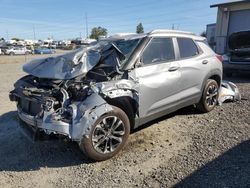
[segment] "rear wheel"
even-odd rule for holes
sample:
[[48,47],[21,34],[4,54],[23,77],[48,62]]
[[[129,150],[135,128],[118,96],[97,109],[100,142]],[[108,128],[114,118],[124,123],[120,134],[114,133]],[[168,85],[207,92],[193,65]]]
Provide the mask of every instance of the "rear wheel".
[[125,145],[130,133],[130,125],[129,120],[126,114],[119,108],[112,106],[113,110],[102,116],[98,119],[92,128],[88,137],[84,136],[80,143],[80,148],[89,159],[96,161],[101,161],[106,160],[112,157],[118,153]]
[[219,90],[218,84],[215,80],[209,79],[208,79],[206,83],[206,85],[203,91],[203,93],[199,103],[196,105],[197,109],[204,113],[209,112],[214,109],[216,105],[218,100],[218,96]]

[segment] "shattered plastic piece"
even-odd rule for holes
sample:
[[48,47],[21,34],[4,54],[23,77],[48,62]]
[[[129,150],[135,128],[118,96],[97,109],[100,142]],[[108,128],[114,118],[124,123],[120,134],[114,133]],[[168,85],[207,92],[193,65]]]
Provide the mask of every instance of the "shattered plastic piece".
[[228,101],[234,102],[237,101],[241,100],[241,96],[238,88],[234,83],[227,81],[222,81],[221,87],[219,91],[218,104],[221,105],[222,105],[223,102]]

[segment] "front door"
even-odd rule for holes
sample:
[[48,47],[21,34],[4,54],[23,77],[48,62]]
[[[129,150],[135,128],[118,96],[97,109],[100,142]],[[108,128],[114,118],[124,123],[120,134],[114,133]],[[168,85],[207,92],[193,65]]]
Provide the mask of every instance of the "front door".
[[160,112],[169,108],[173,106],[178,100],[177,96],[179,89],[179,83],[180,77],[179,64],[175,61],[176,57],[172,38],[164,38],[152,38],[146,47],[143,51],[141,55],[141,67],[136,68],[135,71],[136,76],[139,82],[139,115],[141,118]]

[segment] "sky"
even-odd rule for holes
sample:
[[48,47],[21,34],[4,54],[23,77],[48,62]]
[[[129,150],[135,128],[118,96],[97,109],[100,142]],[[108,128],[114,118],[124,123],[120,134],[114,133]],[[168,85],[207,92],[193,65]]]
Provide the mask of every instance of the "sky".
[[54,40],[69,39],[80,37],[85,38],[87,34],[86,23],[86,19],[88,24],[88,34],[90,34],[92,28],[99,26],[106,28],[108,31],[108,35],[112,35],[116,33],[135,33],[137,24],[141,22],[146,33],[154,29],[176,29],[190,31],[199,34],[207,29],[205,25],[216,22],[217,8],[210,8],[210,5],[225,2],[225,0],[136,0],[138,1],[130,0],[65,0],[0,0],[0,38],[10,39],[14,37],[25,39],[46,39],[51,36]]

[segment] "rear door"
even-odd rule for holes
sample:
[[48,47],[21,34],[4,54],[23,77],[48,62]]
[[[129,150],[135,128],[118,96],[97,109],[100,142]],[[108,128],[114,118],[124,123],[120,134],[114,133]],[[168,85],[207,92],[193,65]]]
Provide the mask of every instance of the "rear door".
[[194,101],[199,99],[201,94],[203,81],[210,70],[209,56],[207,59],[201,50],[195,42],[190,38],[177,38],[175,39],[178,45],[179,51],[178,57],[179,61],[178,62],[180,66],[181,79],[180,80],[180,93],[179,93],[181,101],[184,102],[192,103]]
[[143,117],[160,112],[169,108],[175,104],[178,100],[177,94],[179,90],[179,85],[180,77],[179,66],[176,61],[176,56],[175,52],[172,38],[162,37],[160,38],[152,38],[141,54],[141,60],[142,66],[135,69],[135,73],[137,78],[139,82],[139,113],[140,117]]

